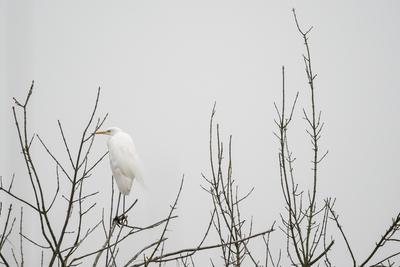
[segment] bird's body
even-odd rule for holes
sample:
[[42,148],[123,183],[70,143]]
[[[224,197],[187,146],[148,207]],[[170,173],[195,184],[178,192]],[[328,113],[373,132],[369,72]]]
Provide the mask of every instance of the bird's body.
[[119,190],[123,195],[129,195],[134,179],[141,179],[140,162],[135,146],[132,139],[129,134],[125,133],[120,129],[115,127],[111,127],[105,131],[99,131],[95,133],[106,134],[110,136],[107,142],[108,149],[109,153],[110,165],[112,172],[112,174],[115,180]]

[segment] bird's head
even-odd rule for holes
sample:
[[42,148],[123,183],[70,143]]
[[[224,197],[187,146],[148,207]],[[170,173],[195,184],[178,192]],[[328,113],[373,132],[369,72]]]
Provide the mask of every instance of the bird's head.
[[116,134],[117,133],[123,131],[120,128],[116,127],[111,127],[105,130],[99,130],[94,133],[97,134],[103,134],[112,136]]

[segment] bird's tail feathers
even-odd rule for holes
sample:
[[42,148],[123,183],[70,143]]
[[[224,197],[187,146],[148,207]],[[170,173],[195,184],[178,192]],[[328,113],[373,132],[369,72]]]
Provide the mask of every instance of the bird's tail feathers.
[[135,180],[137,180],[137,181],[141,186],[143,188],[146,190],[148,190],[148,188],[145,183],[143,177],[143,173],[141,172],[135,175]]
[[142,162],[138,157],[135,162],[135,180],[142,186],[140,187],[144,188],[147,192],[148,188],[145,183],[144,179],[143,164]]

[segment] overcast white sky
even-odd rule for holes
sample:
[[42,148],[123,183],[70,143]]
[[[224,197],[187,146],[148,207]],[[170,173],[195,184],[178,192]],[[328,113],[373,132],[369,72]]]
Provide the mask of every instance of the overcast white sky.
[[[292,147],[297,158],[296,171],[299,183],[305,187],[310,180],[310,148],[301,111],[309,102],[302,59],[303,43],[295,28],[291,8],[295,7],[302,25],[314,27],[310,39],[314,70],[317,74],[317,107],[322,109],[326,127],[321,144],[331,152],[321,166],[319,199],[331,196],[337,198],[336,209],[359,259],[364,258],[399,210],[400,180],[398,169],[400,137],[399,118],[400,22],[398,1],[160,1],[0,1],[0,99],[1,103],[0,160],[0,174],[7,180],[14,172],[16,176],[16,192],[29,196],[26,173],[18,145],[11,112],[12,97],[24,98],[32,79],[36,84],[30,108],[30,130],[41,135],[57,155],[66,160],[56,120],[61,119],[71,144],[76,144],[93,104],[97,87],[101,86],[100,114],[111,113],[105,126],[118,126],[132,135],[144,163],[147,192],[136,186],[131,197],[141,198],[136,213],[138,223],[149,222],[164,216],[176,193],[181,175],[185,174],[186,182],[179,207],[179,219],[170,226],[171,249],[195,245],[202,234],[197,230],[206,227],[211,202],[200,186],[203,182],[199,173],[208,173],[208,121],[213,102],[217,101],[217,120],[221,123],[223,137],[227,142],[229,134],[233,135],[234,175],[243,192],[254,186],[256,190],[243,208],[244,215],[253,215],[255,231],[265,230],[284,211],[277,158],[278,145],[273,136],[274,100],[280,100],[281,86],[281,66],[286,65],[288,95],[293,96],[300,90],[300,98],[291,135]],[[104,161],[94,174],[96,181],[94,190],[100,190],[99,203],[106,202],[110,176],[108,162]],[[40,165],[40,169],[49,185],[54,185],[54,166],[38,144],[34,148]],[[338,234],[333,253],[337,266],[345,266],[351,259],[344,254],[344,244]],[[106,149],[106,138],[98,138],[95,144],[95,153],[99,155]],[[283,247],[283,235],[278,230],[273,236],[273,248]],[[197,256],[198,263],[208,264],[211,253],[204,253]],[[39,260],[33,251],[25,254],[32,262]],[[25,226],[29,232],[35,225]]]

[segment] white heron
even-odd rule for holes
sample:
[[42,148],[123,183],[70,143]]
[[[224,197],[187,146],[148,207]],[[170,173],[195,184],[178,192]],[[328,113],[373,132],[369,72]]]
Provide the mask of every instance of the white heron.
[[[129,194],[131,190],[134,179],[141,181],[142,177],[140,162],[139,157],[132,139],[131,136],[117,127],[112,127],[105,130],[99,130],[94,133],[97,134],[104,134],[109,136],[107,143],[109,153],[110,165],[112,171],[112,175],[116,182],[117,186],[119,190],[124,196],[124,207],[125,205],[125,196]],[[119,207],[119,199],[118,201],[118,205]],[[124,211],[125,213],[125,206]]]

